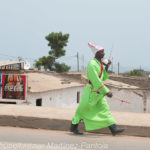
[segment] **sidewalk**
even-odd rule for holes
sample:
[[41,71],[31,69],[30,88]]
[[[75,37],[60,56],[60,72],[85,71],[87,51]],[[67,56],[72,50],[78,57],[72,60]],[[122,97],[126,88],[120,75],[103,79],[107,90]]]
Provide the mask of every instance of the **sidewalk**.
[[[54,108],[46,107],[27,106],[25,105],[12,105],[0,104],[0,126],[12,126],[28,128],[36,128],[54,130],[58,130],[69,131],[70,124],[75,112],[75,109]],[[115,119],[120,127],[124,127],[126,129],[124,133],[121,133],[125,135],[137,136],[141,136],[150,137],[150,114],[146,113],[140,113],[120,112],[112,112],[112,115]],[[91,132],[111,134],[109,133],[111,132],[107,128],[99,130],[93,131]],[[84,131],[84,126],[82,122],[80,125],[80,129]]]

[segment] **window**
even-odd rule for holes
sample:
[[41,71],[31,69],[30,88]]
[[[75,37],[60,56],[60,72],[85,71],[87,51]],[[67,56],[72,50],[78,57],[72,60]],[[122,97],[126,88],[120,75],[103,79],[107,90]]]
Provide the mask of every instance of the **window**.
[[42,99],[40,98],[41,99],[36,99],[36,106],[42,106]]
[[81,102],[80,101],[80,93],[81,92],[77,91],[77,103]]

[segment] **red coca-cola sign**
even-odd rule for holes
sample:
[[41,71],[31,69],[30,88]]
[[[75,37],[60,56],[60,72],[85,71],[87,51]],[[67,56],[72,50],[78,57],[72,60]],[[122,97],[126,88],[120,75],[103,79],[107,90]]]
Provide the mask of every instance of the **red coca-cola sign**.
[[5,99],[11,99],[26,100],[26,76],[24,75],[9,74],[9,75],[2,74],[2,98]]

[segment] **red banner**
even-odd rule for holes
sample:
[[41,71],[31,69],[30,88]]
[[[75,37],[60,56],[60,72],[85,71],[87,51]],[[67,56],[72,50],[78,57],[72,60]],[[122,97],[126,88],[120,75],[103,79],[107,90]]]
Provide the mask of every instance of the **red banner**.
[[24,75],[20,75],[10,74],[8,75],[2,74],[2,99],[11,99],[26,100],[26,76]]

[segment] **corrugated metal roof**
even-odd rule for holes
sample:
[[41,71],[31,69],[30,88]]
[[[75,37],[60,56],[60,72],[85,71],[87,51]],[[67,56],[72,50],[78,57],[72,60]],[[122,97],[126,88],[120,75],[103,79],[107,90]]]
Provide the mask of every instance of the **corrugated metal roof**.
[[0,61],[0,66],[12,65],[20,63],[24,63],[21,61]]

